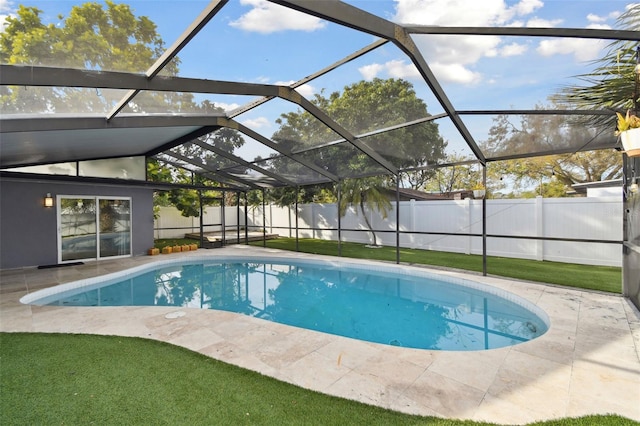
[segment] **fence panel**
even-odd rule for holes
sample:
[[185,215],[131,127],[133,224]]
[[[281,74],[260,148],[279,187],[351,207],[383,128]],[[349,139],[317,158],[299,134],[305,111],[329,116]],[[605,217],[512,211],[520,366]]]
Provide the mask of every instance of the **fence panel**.
[[[200,217],[186,217],[182,216],[179,210],[174,207],[160,207],[158,216],[154,221],[154,234],[156,239],[167,238],[184,238],[185,234],[199,232],[200,230]],[[204,225],[204,232],[220,232],[222,220],[221,215],[222,212],[220,206],[209,206],[204,209],[203,221]],[[225,207],[225,221],[227,229],[233,228],[237,227],[237,207],[233,206]],[[244,209],[241,209],[240,216],[240,225],[244,227]]]
[[[622,249],[620,243],[551,241],[535,238],[561,238],[620,242],[622,238],[622,200],[618,197],[589,197],[585,198],[551,198],[486,200],[487,234],[529,238],[510,238],[488,237],[487,242],[488,255],[597,265],[622,266]],[[482,238],[474,235],[443,235],[447,233],[482,235],[482,200],[406,201],[400,202],[400,245],[404,247],[472,254],[482,254]],[[338,212],[335,203],[321,204],[302,204],[298,206],[298,237],[337,240]],[[267,227],[267,232],[295,238],[296,216],[294,207],[280,207],[267,204],[264,216],[262,206],[248,208],[248,223],[250,227]],[[371,244],[373,239],[359,208],[350,207],[341,221],[341,241]],[[155,228],[192,227],[193,231],[177,230],[157,230],[157,238],[168,238],[199,231],[199,218],[184,218],[174,209],[163,207]],[[377,244],[394,246],[396,242],[396,209],[395,202],[385,219],[377,212],[366,212],[367,218],[376,231]],[[205,223],[220,223],[220,207],[211,207],[206,210]],[[225,215],[227,227],[236,225],[237,207],[227,207]],[[241,214],[241,225],[244,225],[244,210]]]

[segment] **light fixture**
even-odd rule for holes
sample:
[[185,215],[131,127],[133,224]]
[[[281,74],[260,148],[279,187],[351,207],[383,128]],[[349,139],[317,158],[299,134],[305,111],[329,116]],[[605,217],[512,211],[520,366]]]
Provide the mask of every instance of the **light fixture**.
[[636,60],[635,73],[639,75],[640,75],[640,44],[637,48],[636,55]]
[[47,207],[53,207],[54,203],[51,193],[47,193],[44,199],[44,206]]

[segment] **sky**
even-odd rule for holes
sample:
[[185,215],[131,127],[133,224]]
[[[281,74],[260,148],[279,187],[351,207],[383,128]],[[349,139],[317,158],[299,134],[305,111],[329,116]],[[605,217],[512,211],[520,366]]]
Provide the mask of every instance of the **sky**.
[[[179,55],[181,76],[186,77],[288,85],[333,63],[373,42],[376,38],[261,0],[231,0]],[[575,76],[592,70],[592,61],[602,56],[608,42],[599,40],[482,36],[416,36],[414,40],[455,107],[459,109],[486,109],[529,108],[546,103],[549,96],[565,85],[576,82]],[[478,26],[614,28],[617,18],[632,2],[620,0],[346,0],[349,4],[397,23],[443,26]],[[442,113],[442,108],[407,57],[390,43],[297,89],[305,97],[320,93],[328,94],[363,79],[395,77],[409,80],[432,114]],[[208,4],[205,0],[130,0],[125,2],[130,5],[137,16],[145,15],[154,22],[166,45],[170,46]],[[238,121],[268,136],[277,130],[276,118],[281,114],[298,108],[284,101],[275,101],[237,117]],[[19,4],[41,8],[44,22],[60,25],[76,2],[61,0],[24,1],[0,0],[0,19],[15,12]],[[251,97],[199,95],[198,100],[208,99],[229,111],[254,99]],[[450,141],[449,152],[468,151],[449,123],[441,122],[441,133]],[[468,126],[480,128],[480,134],[486,135],[491,119],[469,119]]]

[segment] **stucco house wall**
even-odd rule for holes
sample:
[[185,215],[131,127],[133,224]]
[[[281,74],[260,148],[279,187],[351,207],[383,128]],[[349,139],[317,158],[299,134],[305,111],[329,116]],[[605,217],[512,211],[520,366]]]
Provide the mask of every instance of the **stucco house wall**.
[[94,184],[69,183],[50,180],[31,180],[15,178],[1,178],[0,183],[0,269],[6,269],[56,264],[58,259],[57,250],[57,229],[56,208],[45,208],[43,202],[45,195],[50,192],[54,198],[59,194],[69,195],[132,197],[132,256],[146,254],[147,249],[153,246],[153,191],[148,188]]

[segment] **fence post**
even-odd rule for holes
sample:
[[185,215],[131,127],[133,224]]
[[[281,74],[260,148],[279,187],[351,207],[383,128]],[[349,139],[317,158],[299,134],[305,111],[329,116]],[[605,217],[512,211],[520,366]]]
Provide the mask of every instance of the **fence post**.
[[[536,231],[536,237],[544,237],[544,222],[543,218],[544,198],[541,196],[536,196],[535,203],[535,209]],[[538,239],[536,242],[536,260],[540,261],[544,261],[544,240]]]
[[[471,234],[473,230],[472,228],[473,220],[472,214],[473,208],[472,199],[469,197],[465,199],[466,203],[465,207],[467,212],[467,232]],[[466,254],[471,254],[473,245],[473,236],[469,235],[467,242]]]
[[162,226],[161,225],[162,215],[160,210],[157,218],[154,218],[154,226],[156,230],[155,232],[156,234],[156,239],[160,239],[161,231]]
[[[415,198],[410,200],[409,219],[409,227],[410,225],[409,231],[414,232],[416,231],[416,215],[415,211],[416,207],[416,202]],[[413,250],[417,247],[415,234],[409,234],[411,243],[410,246]]]

